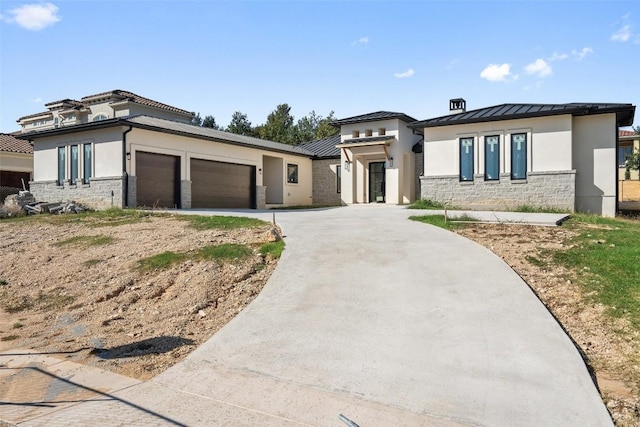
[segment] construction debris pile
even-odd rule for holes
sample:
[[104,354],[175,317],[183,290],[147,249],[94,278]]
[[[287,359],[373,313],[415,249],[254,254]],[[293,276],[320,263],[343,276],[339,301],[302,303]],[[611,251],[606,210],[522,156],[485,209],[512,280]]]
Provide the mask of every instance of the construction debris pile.
[[53,214],[72,213],[82,213],[91,209],[74,201],[57,202],[53,203],[41,202],[37,202],[35,198],[31,192],[25,190],[18,193],[7,196],[4,203],[0,208],[0,218],[14,217],[26,214],[28,215],[33,214],[49,213]]

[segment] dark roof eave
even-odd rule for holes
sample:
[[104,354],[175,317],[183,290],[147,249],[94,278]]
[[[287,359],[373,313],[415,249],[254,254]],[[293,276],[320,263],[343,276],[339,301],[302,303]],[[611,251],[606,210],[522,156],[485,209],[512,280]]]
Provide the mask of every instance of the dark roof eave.
[[[456,115],[448,116],[443,116],[431,119],[413,122],[408,124],[408,127],[413,129],[449,126],[476,123],[511,120],[540,117],[571,114],[573,116],[598,115],[596,114],[616,113],[617,126],[628,126],[632,125],[636,107],[631,104],[623,104],[614,106],[593,109],[588,105],[580,105],[573,108],[569,108],[557,110],[546,110],[517,114],[497,116],[473,117],[462,119],[449,120],[444,122],[438,121],[450,117],[453,119]],[[462,113],[458,115],[463,115],[473,113],[473,111]],[[496,106],[491,108],[504,107],[502,106]]]
[[280,150],[276,148],[267,147],[245,144],[240,142],[223,139],[174,130],[138,123],[132,122],[124,118],[115,118],[94,122],[66,127],[62,127],[46,130],[27,133],[16,136],[16,138],[31,141],[43,137],[67,133],[75,133],[90,130],[121,126],[130,126],[141,129],[157,131],[164,133],[224,143],[244,147],[251,147],[268,151],[313,158],[314,154],[310,152],[308,153]]

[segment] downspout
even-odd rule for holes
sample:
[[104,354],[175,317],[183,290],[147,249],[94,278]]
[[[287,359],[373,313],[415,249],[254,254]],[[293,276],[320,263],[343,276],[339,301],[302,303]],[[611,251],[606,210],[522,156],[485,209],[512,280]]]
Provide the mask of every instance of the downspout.
[[616,138],[615,149],[615,181],[616,179],[615,188],[615,217],[620,213],[620,206],[619,191],[620,187],[619,174],[619,163],[618,159],[619,145],[619,130],[618,123],[616,118],[615,134]]
[[126,166],[127,159],[126,140],[126,136],[133,128],[133,126],[129,125],[129,129],[123,131],[122,138],[122,158],[123,180],[123,198],[124,206],[128,208],[128,181],[127,164]]

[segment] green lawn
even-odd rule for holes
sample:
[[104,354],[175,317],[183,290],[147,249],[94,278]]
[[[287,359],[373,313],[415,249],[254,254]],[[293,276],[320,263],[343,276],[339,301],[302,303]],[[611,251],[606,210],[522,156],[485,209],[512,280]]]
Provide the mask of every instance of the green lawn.
[[621,219],[610,219],[594,216],[577,214],[572,216],[563,226],[578,232],[577,236],[564,243],[574,246],[567,250],[559,250],[552,253],[552,260],[571,269],[580,277],[579,282],[594,300],[605,305],[609,314],[615,317],[626,317],[635,329],[640,330],[640,221]]

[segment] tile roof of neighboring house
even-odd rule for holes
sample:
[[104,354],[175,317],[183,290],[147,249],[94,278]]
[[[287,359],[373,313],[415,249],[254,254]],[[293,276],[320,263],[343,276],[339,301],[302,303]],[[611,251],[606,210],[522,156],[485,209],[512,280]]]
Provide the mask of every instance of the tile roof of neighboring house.
[[335,146],[341,142],[340,134],[333,136],[310,142],[301,145],[300,147],[312,152],[315,153],[316,157],[325,158],[340,157],[340,149]]
[[[123,101],[127,101],[143,105],[157,108],[189,116],[193,115],[192,112],[146,98],[131,92],[122,90],[114,90],[84,97],[79,101],[70,99],[66,99],[50,102],[44,105],[48,107],[58,104],[66,104],[70,105],[74,108],[78,109],[82,107],[86,107],[90,104],[101,100],[116,99],[116,102]],[[17,122],[28,119],[46,115],[52,115],[51,111],[47,111],[20,117]]]
[[0,133],[0,151],[5,152],[9,152],[29,154],[33,154],[33,148],[31,144],[27,141],[19,139],[15,136],[11,134]]
[[141,115],[132,117],[106,119],[101,121],[39,131],[35,130],[27,133],[23,133],[18,136],[22,139],[36,140],[40,137],[79,132],[118,126],[128,126],[201,139],[209,140],[272,151],[310,157],[314,157],[314,153],[301,147],[240,135],[170,120]]
[[88,103],[92,101],[112,97],[119,98],[122,100],[128,100],[132,102],[147,106],[149,106],[166,110],[187,115],[192,115],[192,112],[187,111],[179,108],[143,97],[131,92],[118,89],[97,94],[86,96],[80,100],[84,103]]
[[85,105],[81,102],[76,100],[68,99],[62,99],[64,100],[53,101],[45,104],[46,107],[58,104],[68,104],[74,107],[81,107]]
[[411,123],[408,127],[415,128],[434,127],[463,124],[537,117],[570,114],[575,116],[608,113],[617,113],[618,126],[628,126],[632,124],[636,107],[631,104],[585,103],[569,103],[567,104],[503,104],[460,113],[443,116]]
[[24,119],[35,118],[35,117],[44,116],[50,116],[52,115],[51,111],[46,111],[42,112],[36,113],[21,117],[16,121],[19,122]]
[[366,122],[386,120],[395,119],[399,119],[409,123],[417,120],[403,113],[398,112],[380,111],[376,112],[340,119],[336,120],[330,123],[333,126],[337,127],[342,125],[359,123]]
[[640,136],[637,132],[633,131],[625,130],[619,130],[619,137],[629,137],[638,136],[639,139],[640,137]]

